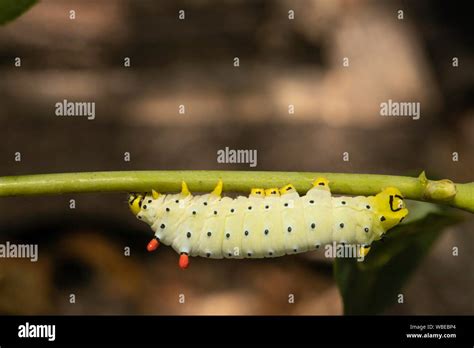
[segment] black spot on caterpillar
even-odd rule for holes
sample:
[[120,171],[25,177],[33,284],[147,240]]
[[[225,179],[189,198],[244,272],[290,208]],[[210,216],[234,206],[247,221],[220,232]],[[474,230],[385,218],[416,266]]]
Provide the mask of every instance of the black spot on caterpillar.
[[[273,257],[309,251],[334,242],[340,243],[364,245],[366,252],[374,240],[380,240],[386,231],[398,224],[408,213],[400,192],[397,188],[388,187],[375,196],[341,197],[332,197],[327,179],[319,178],[313,182],[313,187],[303,196],[299,196],[292,184],[279,189],[253,189],[248,197],[240,196],[234,199],[227,197],[221,197],[222,185],[221,180],[212,193],[194,196],[189,192],[187,186],[183,181],[181,194],[160,194],[155,191],[147,194],[130,194],[128,202],[131,210],[139,219],[149,224],[156,234],[148,246],[149,251],[156,249],[160,242],[173,247],[180,256],[179,267],[186,268],[189,263],[189,256],[199,256],[209,258],[254,258]],[[145,199],[148,205],[141,205]]]

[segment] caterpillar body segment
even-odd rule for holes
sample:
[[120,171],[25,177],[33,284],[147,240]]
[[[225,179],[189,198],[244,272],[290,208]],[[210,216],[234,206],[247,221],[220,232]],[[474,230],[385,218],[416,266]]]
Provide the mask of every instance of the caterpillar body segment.
[[216,259],[225,258],[252,258],[275,257],[314,250],[325,244],[340,243],[361,245],[360,254],[366,256],[373,241],[381,239],[385,232],[399,223],[408,213],[399,189],[391,187],[385,189],[375,196],[341,197],[332,197],[328,180],[324,178],[318,178],[313,182],[313,186],[304,196],[300,196],[291,184],[279,188],[254,188],[248,197],[240,196],[234,199],[221,196],[223,184],[221,180],[210,194],[194,196],[189,192],[187,185],[183,181],[181,193],[175,194],[160,194],[153,190],[150,194],[130,194],[129,205],[132,212],[141,220],[150,225],[155,235],[146,248],[153,252],[161,243],[170,246],[180,255],[179,264],[181,268],[188,268],[190,255]]

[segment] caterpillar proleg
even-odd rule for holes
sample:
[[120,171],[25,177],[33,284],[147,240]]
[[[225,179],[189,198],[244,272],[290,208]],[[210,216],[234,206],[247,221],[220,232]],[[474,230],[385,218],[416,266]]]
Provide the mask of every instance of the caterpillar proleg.
[[321,246],[335,242],[362,245],[364,256],[368,252],[373,241],[381,239],[384,233],[401,222],[408,213],[401,193],[397,188],[389,187],[374,196],[334,197],[330,193],[329,182],[326,178],[318,178],[313,182],[313,186],[304,196],[300,196],[291,184],[278,188],[261,189],[254,187],[248,197],[239,196],[235,199],[221,196],[223,184],[220,180],[213,192],[204,195],[192,196],[185,182],[182,183],[182,191],[177,194],[160,194],[155,191],[144,194],[130,194],[128,202],[131,210],[136,217],[150,225],[155,234],[146,248],[152,252],[162,243],[172,247],[180,255],[179,266],[184,269],[189,266],[189,256],[198,256],[217,259],[224,258],[252,258],[275,257],[315,250]]

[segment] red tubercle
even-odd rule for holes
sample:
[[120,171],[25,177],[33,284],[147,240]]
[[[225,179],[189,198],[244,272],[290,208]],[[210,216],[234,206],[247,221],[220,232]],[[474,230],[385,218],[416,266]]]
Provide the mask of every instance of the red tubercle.
[[188,268],[189,264],[189,256],[187,254],[183,253],[180,255],[179,262],[179,267],[184,270],[184,269]]
[[155,250],[159,247],[160,244],[157,238],[153,238],[148,244],[147,247],[147,251],[150,252],[151,252]]

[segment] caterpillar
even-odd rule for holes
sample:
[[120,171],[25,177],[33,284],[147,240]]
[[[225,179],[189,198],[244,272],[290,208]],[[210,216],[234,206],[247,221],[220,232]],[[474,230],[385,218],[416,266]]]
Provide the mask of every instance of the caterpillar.
[[182,182],[182,191],[177,194],[160,194],[154,190],[150,193],[130,193],[128,203],[131,211],[140,220],[150,225],[154,232],[154,237],[147,245],[147,251],[153,251],[162,243],[172,247],[180,255],[178,264],[183,270],[189,266],[189,256],[198,256],[217,259],[224,258],[253,258],[274,257],[311,251],[332,242],[361,245],[364,257],[368,252],[373,241],[378,240],[390,229],[401,222],[408,213],[401,192],[396,188],[390,186],[374,196],[347,197],[343,196],[332,197],[328,179],[318,177],[313,183],[313,187],[303,196],[299,196],[294,186],[289,184],[281,188],[253,188],[249,196],[233,198],[221,196],[223,185],[221,179],[211,193],[195,196],[191,194],[185,182]]

